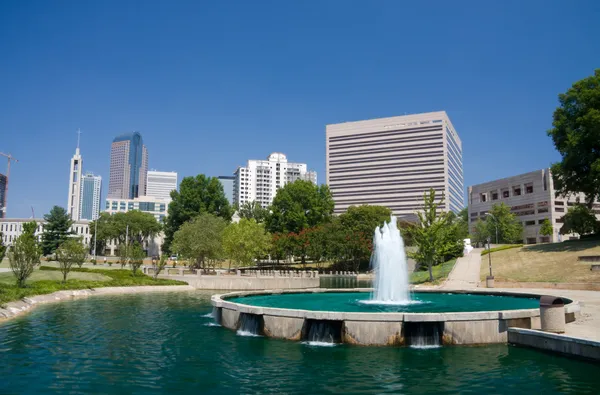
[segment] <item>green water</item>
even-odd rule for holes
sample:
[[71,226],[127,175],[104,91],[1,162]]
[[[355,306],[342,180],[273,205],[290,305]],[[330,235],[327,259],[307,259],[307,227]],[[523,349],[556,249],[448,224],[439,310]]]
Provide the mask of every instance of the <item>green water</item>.
[[232,298],[228,300],[233,302],[256,306],[322,311],[367,312],[414,312],[418,313],[441,312],[462,312],[508,310],[517,309],[527,309],[540,307],[538,299],[528,298],[471,294],[423,293],[416,292],[411,294],[412,299],[411,304],[403,305],[388,305],[368,304],[362,303],[369,300],[371,295],[367,292],[358,293],[308,293],[269,295],[260,295]]
[[327,394],[360,394],[505,393],[509,394],[600,393],[599,365],[504,345],[480,347],[448,347],[424,350],[405,348],[374,348],[340,345],[333,347],[312,347],[301,343],[256,337],[241,337],[226,328],[207,326],[212,320],[204,315],[211,312],[208,293],[175,293],[93,298],[44,306],[21,318],[0,324],[0,394]]

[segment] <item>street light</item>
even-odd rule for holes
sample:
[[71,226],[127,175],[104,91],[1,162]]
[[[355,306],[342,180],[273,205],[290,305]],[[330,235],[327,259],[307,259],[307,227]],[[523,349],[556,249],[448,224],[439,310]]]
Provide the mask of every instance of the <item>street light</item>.
[[494,220],[495,227],[496,231],[496,243],[498,246],[498,222],[496,217],[492,214],[488,212],[488,213],[484,214],[487,216],[491,216]]
[[489,265],[489,269],[490,273],[489,277],[492,278],[493,278],[492,270],[491,255],[491,239],[489,236],[487,239],[488,245],[488,249]]

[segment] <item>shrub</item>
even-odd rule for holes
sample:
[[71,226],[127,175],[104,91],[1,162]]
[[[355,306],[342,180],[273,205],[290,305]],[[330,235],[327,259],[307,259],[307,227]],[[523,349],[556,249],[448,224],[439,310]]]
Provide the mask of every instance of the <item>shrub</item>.
[[523,247],[523,244],[513,244],[511,245],[506,245],[498,247],[493,248],[490,250],[486,250],[482,251],[481,256],[486,255],[491,252],[495,252],[510,249]]
[[91,259],[90,262],[94,265],[98,264],[97,263],[95,259]]

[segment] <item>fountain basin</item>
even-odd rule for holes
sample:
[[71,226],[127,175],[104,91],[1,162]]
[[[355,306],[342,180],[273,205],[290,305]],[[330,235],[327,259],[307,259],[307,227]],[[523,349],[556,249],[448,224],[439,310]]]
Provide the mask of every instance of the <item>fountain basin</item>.
[[[514,304],[506,304],[504,308],[473,311],[454,311],[450,308],[445,311],[429,312],[410,312],[410,304],[405,311],[338,311],[311,310],[307,304],[304,308],[274,307],[254,304],[260,304],[271,298],[305,295],[309,297],[321,295],[325,298],[349,295],[348,300],[356,299],[354,295],[362,295],[364,299],[368,299],[372,289],[308,289],[306,290],[282,290],[270,291],[234,292],[222,295],[214,295],[211,300],[212,305],[218,310],[222,325],[228,329],[238,330],[240,313],[262,316],[260,334],[269,337],[293,340],[302,340],[306,335],[307,326],[316,321],[328,321],[341,328],[340,338],[343,343],[366,345],[405,345],[411,343],[411,334],[419,325],[405,323],[431,323],[426,325],[435,326],[435,333],[439,333],[439,342],[448,345],[469,345],[507,342],[507,328],[512,327],[531,329],[540,329],[538,301],[539,295],[513,292],[464,292],[456,291],[451,294],[434,290],[420,291],[417,295],[427,300],[427,294],[432,294],[429,299],[443,294],[448,298],[455,296],[468,300],[465,296],[487,297],[494,301],[491,305],[498,306],[497,297],[515,297]],[[566,299],[565,311],[567,322],[573,321],[580,310],[578,302]],[[363,309],[373,307],[366,305],[359,307]]]

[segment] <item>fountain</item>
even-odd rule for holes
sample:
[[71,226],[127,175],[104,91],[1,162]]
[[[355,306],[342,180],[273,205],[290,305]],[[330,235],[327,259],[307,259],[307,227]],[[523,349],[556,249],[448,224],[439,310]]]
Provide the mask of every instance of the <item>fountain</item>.
[[410,297],[406,256],[404,249],[404,243],[397,226],[397,221],[396,217],[392,216],[389,222],[385,223],[380,227],[375,229],[373,241],[373,253],[371,259],[371,264],[375,272],[374,291],[371,299],[371,303],[387,304],[405,304],[410,302]]

